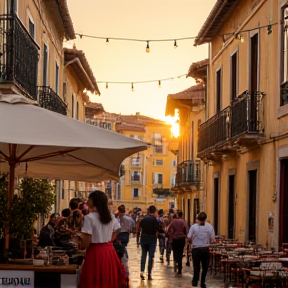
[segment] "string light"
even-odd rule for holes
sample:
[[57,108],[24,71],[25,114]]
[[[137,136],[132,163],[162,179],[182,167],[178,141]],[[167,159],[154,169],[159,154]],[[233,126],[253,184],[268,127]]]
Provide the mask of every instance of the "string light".
[[106,89],[108,89],[108,82],[106,82]]
[[106,39],[106,45],[110,44],[109,43],[109,39],[107,37]]
[[161,81],[159,79],[158,83],[158,87],[161,88]]
[[133,93],[134,91],[134,84],[132,82],[131,89]]
[[[190,40],[197,39],[197,36],[194,36],[170,39],[156,39],[150,40],[131,38],[111,37],[103,37],[78,33],[74,33],[79,36],[81,40],[83,37],[97,39],[102,39],[106,40],[106,43],[109,42],[109,38],[111,40],[126,41],[145,42],[170,42],[174,41],[174,48],[178,47],[177,42],[177,41]],[[252,31],[256,29],[269,28],[266,30],[272,31],[272,26],[279,24],[280,23],[276,22],[274,23],[265,25],[239,31],[237,31],[237,35],[238,34],[242,32],[248,32]],[[221,34],[218,36],[231,36],[235,34],[236,30],[233,32]]]
[[177,42],[178,41],[174,40],[174,48],[176,49],[178,47]]
[[147,41],[146,52],[149,53],[150,53],[149,41]]

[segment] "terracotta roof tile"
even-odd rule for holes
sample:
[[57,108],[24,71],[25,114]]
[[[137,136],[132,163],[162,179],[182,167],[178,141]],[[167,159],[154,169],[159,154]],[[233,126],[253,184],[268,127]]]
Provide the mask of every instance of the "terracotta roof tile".
[[76,38],[72,20],[70,15],[67,3],[67,0],[57,0],[57,2],[61,16],[63,24],[65,31],[65,36],[67,40],[71,40]]
[[94,109],[99,110],[103,110],[104,113],[104,109],[102,104],[101,103],[91,102],[90,102],[85,105],[87,106],[85,107]]
[[116,130],[117,132],[122,131],[128,131],[145,132],[146,130],[144,125],[141,125],[143,126],[133,124],[123,123],[117,123],[116,126]]
[[193,77],[195,71],[196,71],[209,65],[209,59],[204,59],[206,60],[202,60],[197,62],[192,63],[190,67],[189,68],[187,75],[187,77],[189,76]]

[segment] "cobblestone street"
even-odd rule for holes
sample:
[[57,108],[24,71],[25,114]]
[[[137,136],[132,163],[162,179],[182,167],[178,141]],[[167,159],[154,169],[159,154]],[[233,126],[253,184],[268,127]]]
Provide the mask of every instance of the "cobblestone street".
[[[164,288],[185,288],[192,287],[191,283],[192,279],[192,272],[193,266],[191,262],[190,267],[185,266],[186,258],[183,258],[183,270],[182,275],[178,275],[174,271],[173,266],[171,261],[169,267],[166,263],[161,263],[159,259],[159,247],[157,246],[152,274],[153,281],[146,280],[142,281],[140,279],[140,267],[141,247],[137,248],[135,238],[131,238],[128,247],[129,258],[130,280],[130,288],[151,287],[155,288],[159,287]],[[206,282],[207,288],[224,288],[223,277],[222,273],[216,276],[211,276],[208,271]],[[147,261],[146,263],[145,272],[145,276],[147,276]]]

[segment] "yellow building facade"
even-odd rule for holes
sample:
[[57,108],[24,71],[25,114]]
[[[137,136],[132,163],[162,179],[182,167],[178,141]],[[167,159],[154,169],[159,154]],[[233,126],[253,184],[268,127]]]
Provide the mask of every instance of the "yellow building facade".
[[246,243],[250,241],[259,243],[266,247],[281,248],[281,244],[288,241],[288,233],[286,228],[288,223],[288,186],[287,182],[288,170],[288,148],[287,127],[288,113],[287,90],[288,84],[287,20],[288,10],[287,1],[277,0],[258,0],[222,1],[218,0],[198,34],[194,45],[209,43],[209,70],[207,84],[206,121],[199,126],[198,157],[205,161],[205,178],[206,212],[217,233]]
[[189,225],[195,223],[196,215],[205,208],[206,202],[206,195],[203,188],[203,183],[205,175],[204,164],[197,156],[198,146],[198,128],[205,118],[205,110],[206,80],[208,64],[208,60],[205,60],[192,64],[188,75],[194,77],[198,84],[175,94],[170,94],[167,96],[166,111],[166,116],[174,116],[177,108],[179,115],[180,134],[179,145],[179,150],[177,158],[178,163],[177,168],[176,182],[172,190],[177,196],[177,205],[178,209],[182,210],[185,219]]
[[146,150],[127,158],[122,164],[123,175],[120,179],[120,190],[117,195],[113,200],[114,205],[117,206],[124,204],[127,208],[131,210],[136,207],[141,208],[145,212],[148,207],[153,204],[159,209],[164,209],[165,213],[170,208],[174,208],[175,204],[174,200],[174,196],[171,189],[174,185],[176,177],[176,156],[169,148],[170,141],[172,141],[171,126],[162,121],[150,118],[137,113],[129,116],[120,115],[116,127],[116,131],[125,135],[136,138],[151,144],[151,146]]

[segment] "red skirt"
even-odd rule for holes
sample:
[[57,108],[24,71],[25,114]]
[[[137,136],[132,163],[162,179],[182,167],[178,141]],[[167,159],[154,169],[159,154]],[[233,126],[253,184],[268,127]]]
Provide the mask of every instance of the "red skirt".
[[125,277],[125,269],[121,263],[112,244],[113,243],[92,243],[87,249],[84,262],[80,276],[80,280],[79,285],[80,288],[122,288],[126,280]]

